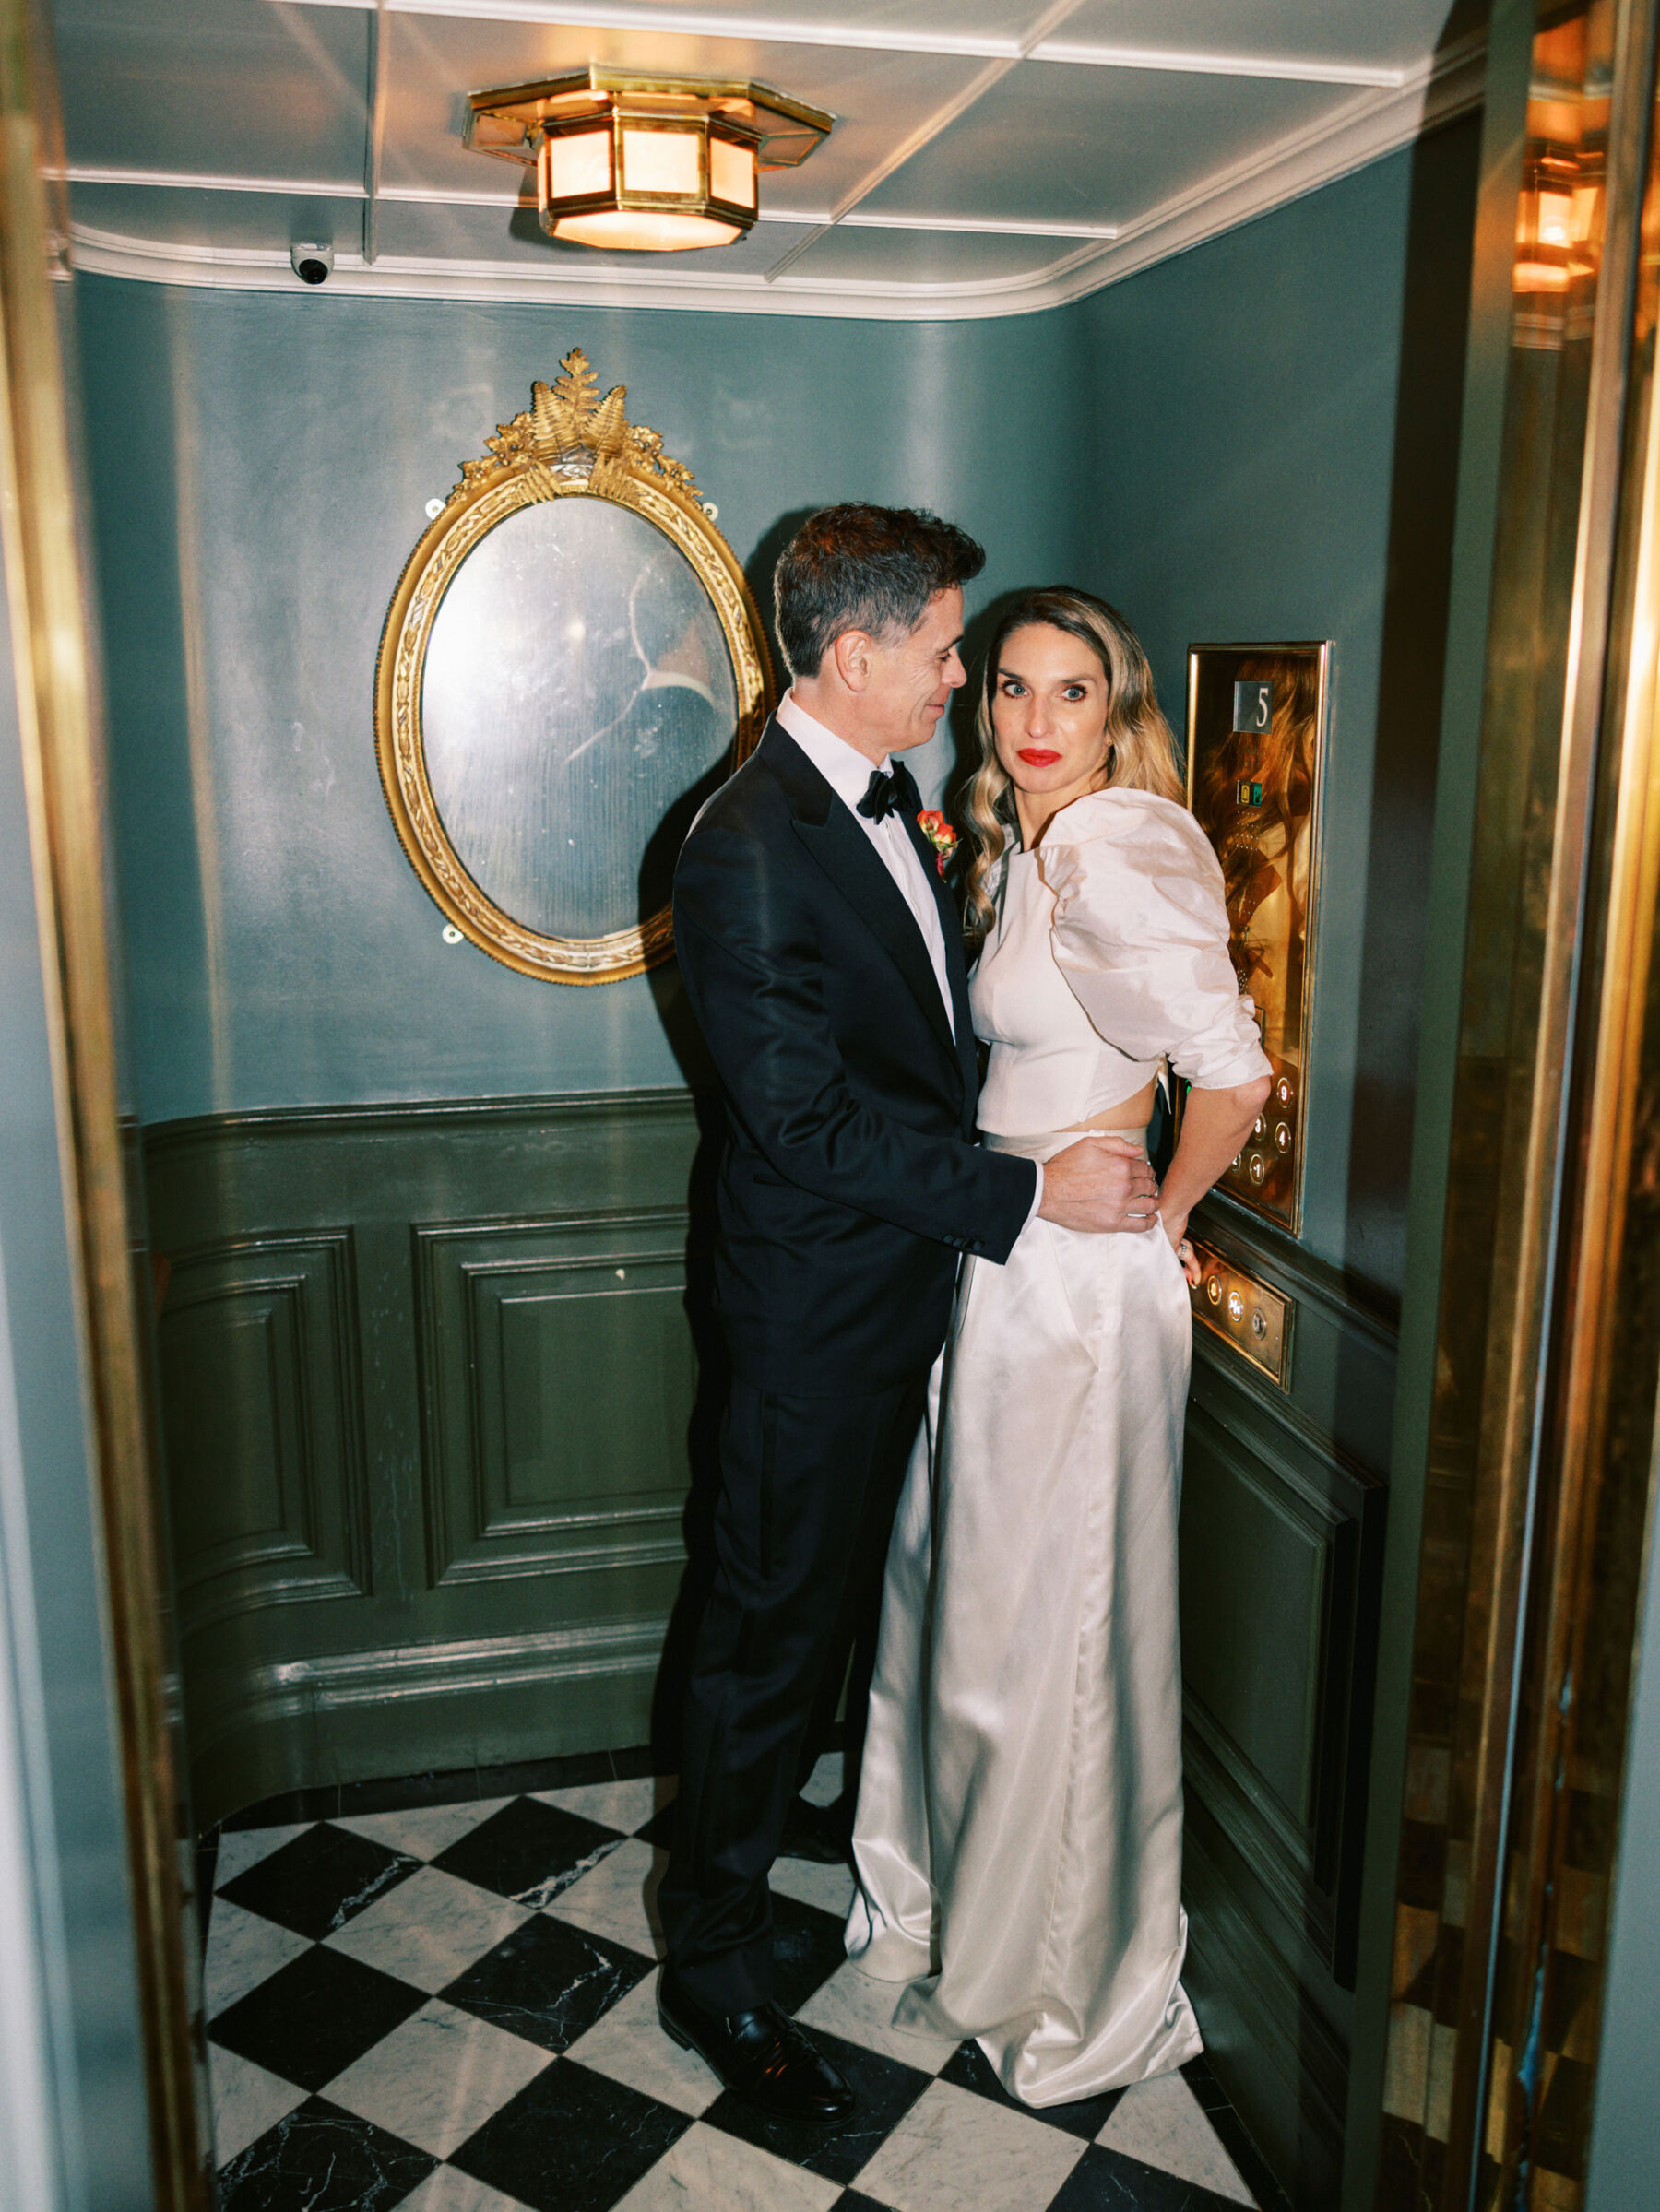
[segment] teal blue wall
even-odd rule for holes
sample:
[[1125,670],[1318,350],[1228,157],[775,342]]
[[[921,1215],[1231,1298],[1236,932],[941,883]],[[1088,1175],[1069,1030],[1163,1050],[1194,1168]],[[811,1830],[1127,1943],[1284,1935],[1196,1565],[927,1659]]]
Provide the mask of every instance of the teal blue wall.
[[[1180,727],[1189,641],[1330,636],[1337,643],[1326,838],[1327,902],[1321,924],[1306,1242],[1322,1258],[1391,1293],[1399,1283],[1433,757],[1469,234],[1456,217],[1474,178],[1473,121],[1069,308],[1007,320],[923,325],[359,300],[341,296],[198,291],[88,278],[80,302],[140,1108],[146,1121],[256,1106],[632,1088],[681,1081],[694,1067],[672,973],[588,991],[526,981],[466,945],[452,947],[395,841],[375,776],[370,696],[380,621],[429,500],[576,342],[719,502],[722,526],[762,587],[786,517],[836,498],[924,503],[961,519],[990,550],[970,614],[1014,585],[1071,575],[1107,592],[1145,633],[1170,718]],[[934,790],[950,766],[945,737],[920,767]]]
[[62,1177],[53,1035],[45,997],[9,624],[0,618],[0,2205],[50,2212],[146,2212],[152,2202],[139,2002],[117,1726],[110,1680],[101,1532],[96,1515],[76,1269]]
[[[385,607],[433,498],[575,343],[694,472],[745,565],[788,515],[841,498],[925,503],[954,515],[993,549],[979,597],[1073,563],[1085,382],[1078,324],[1063,316],[926,325],[187,290],[85,278],[79,306],[110,692],[115,798],[141,1115],[148,1121],[251,1106],[634,1088],[680,1081],[672,975],[584,990],[530,981],[441,936],[441,924],[397,846],[377,783],[371,714],[374,656]],[[921,778],[937,785],[948,763],[943,739]]]
[[1146,641],[1166,710],[1181,728],[1190,643],[1332,638],[1334,648],[1311,1061],[1304,1243],[1321,1257],[1391,1294],[1400,1289],[1445,621],[1479,119],[1471,116],[1418,145],[1079,304],[1097,400],[1087,485],[1087,579],[1129,615]]

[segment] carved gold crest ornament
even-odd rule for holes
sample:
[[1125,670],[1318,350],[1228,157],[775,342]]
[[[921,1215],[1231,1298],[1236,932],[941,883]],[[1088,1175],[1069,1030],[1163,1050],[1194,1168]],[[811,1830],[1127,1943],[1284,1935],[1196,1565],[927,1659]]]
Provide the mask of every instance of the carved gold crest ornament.
[[397,834],[419,878],[453,929],[518,973],[567,983],[599,983],[641,973],[673,952],[668,888],[674,853],[701,799],[754,748],[770,705],[772,673],[759,616],[741,568],[685,464],[666,454],[658,432],[628,420],[622,385],[600,396],[596,373],[579,348],[564,356],[556,383],[533,384],[531,407],[498,428],[437,510],[409,559],[387,611],[376,669],[375,720],[380,776]]

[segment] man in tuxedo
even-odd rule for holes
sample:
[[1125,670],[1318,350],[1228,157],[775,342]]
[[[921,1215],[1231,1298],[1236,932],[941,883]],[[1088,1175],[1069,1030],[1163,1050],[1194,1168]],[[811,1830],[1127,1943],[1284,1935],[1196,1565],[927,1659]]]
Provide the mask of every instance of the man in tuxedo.
[[891,1520],[965,1251],[1001,1264],[1035,1214],[1080,1231],[1144,1230],[1157,1201],[1146,1159],[1119,1139],[1084,1138],[1042,1165],[975,1144],[978,1072],[959,917],[919,820],[921,799],[900,754],[930,739],[965,672],[959,656],[964,586],[984,565],[982,550],[958,527],[920,513],[849,504],[812,516],[780,558],[775,580],[778,635],[794,680],[751,759],[706,804],[682,847],[675,875],[674,920],[681,971],[729,1104],[731,1137],[721,1177],[715,1292],[734,1373],[721,1438],[714,1582],[689,1664],[676,1837],[658,1901],[670,1952],[658,1996],[664,2028],[753,2103],[779,2118],[838,2123],[855,2108],[848,2084],[773,1998],[769,1870],[781,1844],[805,1733],[829,1662],[847,1659],[847,1626],[880,1576]]

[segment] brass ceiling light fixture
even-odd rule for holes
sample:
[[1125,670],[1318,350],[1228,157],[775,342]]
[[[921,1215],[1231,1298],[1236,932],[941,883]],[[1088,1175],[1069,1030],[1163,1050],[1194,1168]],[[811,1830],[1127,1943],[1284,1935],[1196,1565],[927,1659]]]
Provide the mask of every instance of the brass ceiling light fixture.
[[731,243],[748,231],[758,216],[758,172],[800,165],[830,133],[834,117],[761,83],[625,71],[593,65],[579,73],[470,94],[466,144],[535,170],[541,228],[551,237],[611,250],[664,252]]
[[1595,266],[1595,245],[1601,212],[1603,161],[1600,148],[1541,144],[1525,163],[1518,205],[1517,246],[1512,286],[1518,293],[1567,292],[1573,278],[1588,274]]

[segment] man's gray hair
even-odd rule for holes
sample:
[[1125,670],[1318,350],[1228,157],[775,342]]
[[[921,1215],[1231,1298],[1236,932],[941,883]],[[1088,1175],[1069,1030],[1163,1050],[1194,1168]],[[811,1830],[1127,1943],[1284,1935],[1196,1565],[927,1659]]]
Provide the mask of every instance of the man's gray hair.
[[978,575],[985,564],[984,550],[960,527],[924,512],[850,503],[823,509],[809,518],[781,555],[775,573],[775,599],[779,643],[793,677],[812,677],[836,637],[853,629],[887,641],[915,630],[934,597]]

